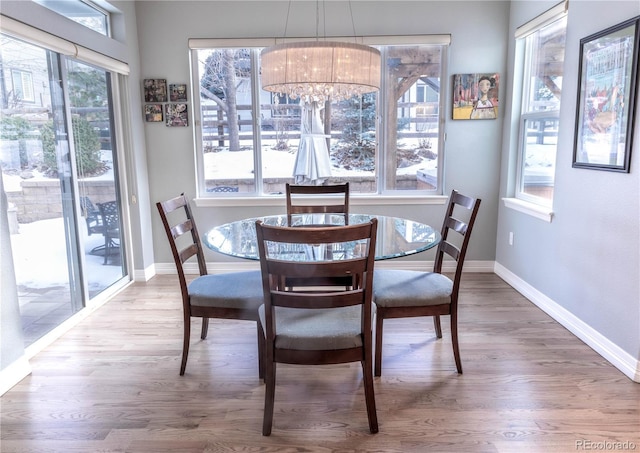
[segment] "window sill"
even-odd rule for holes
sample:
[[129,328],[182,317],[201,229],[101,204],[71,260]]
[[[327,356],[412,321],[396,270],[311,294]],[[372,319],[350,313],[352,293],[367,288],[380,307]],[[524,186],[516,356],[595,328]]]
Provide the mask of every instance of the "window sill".
[[550,223],[552,220],[554,214],[551,208],[535,204],[514,198],[502,198],[505,205],[508,208],[516,210]]
[[[424,196],[410,196],[406,195],[402,196],[395,195],[389,196],[376,195],[364,196],[350,195],[350,206],[372,206],[395,205],[442,205],[446,204],[448,200],[448,196],[438,195]],[[282,196],[266,197],[241,197],[235,196],[212,198],[195,198],[194,200],[196,207],[250,207],[275,206],[284,207],[286,203],[283,194]],[[314,201],[331,203],[332,199],[328,197],[324,200],[317,197],[313,197]]]

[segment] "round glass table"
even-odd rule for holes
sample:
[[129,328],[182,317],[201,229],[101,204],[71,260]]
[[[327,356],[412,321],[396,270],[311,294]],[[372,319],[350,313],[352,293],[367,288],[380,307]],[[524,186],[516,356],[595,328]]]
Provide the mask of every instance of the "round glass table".
[[[382,260],[406,256],[418,253],[434,247],[441,241],[440,233],[426,224],[402,218],[378,215],[358,214],[348,214],[348,224],[367,223],[373,218],[378,218],[378,224],[375,260]],[[261,219],[266,225],[283,226],[288,226],[287,214],[281,214],[240,220],[214,227],[203,236],[203,241],[208,248],[225,255],[246,259],[259,260],[255,227],[256,221]],[[292,216],[291,226],[319,225],[336,226],[345,225],[345,216],[341,214],[301,214]],[[303,257],[308,254],[301,253],[300,259],[313,259]]]

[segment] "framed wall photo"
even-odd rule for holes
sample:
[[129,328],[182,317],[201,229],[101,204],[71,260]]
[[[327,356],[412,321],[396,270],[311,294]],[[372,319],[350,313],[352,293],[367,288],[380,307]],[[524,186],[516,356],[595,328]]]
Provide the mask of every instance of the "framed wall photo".
[[573,167],[625,172],[629,172],[631,152],[638,79],[638,50],[640,39],[640,16],[634,18],[590,36],[580,39],[580,50],[578,99],[573,161]]
[[188,122],[187,103],[169,103],[165,105],[165,112],[166,126],[171,127],[184,127],[188,126]]
[[499,84],[500,78],[498,73],[473,73],[471,74],[455,74],[453,77],[453,100],[452,119],[456,120],[469,119],[496,119],[498,113],[499,91]]
[[163,108],[162,104],[158,103],[159,104],[145,104],[144,109],[144,113],[146,122],[163,122]]
[[167,84],[166,79],[144,79],[144,101],[153,103],[154,102],[167,102]]
[[187,102],[187,84],[169,84],[169,100],[172,102]]

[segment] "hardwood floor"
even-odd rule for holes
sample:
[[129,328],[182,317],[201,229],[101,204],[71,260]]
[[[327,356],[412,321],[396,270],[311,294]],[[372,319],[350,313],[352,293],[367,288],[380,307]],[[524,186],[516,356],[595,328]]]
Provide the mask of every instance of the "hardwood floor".
[[33,373],[1,397],[1,452],[122,452],[145,453],[180,452],[551,452],[640,450],[640,387],[493,274],[468,274],[463,276],[460,313],[460,344],[464,375],[456,374],[447,320],[443,320],[443,339],[436,342],[431,318],[388,320],[385,325],[382,378],[376,378],[375,385],[380,433],[369,435],[360,364],[306,367],[279,365],[273,431],[270,437],[261,436],[264,386],[258,379],[255,326],[252,322],[212,320],[207,341],[199,340],[199,323],[194,321],[191,350],[185,376],[179,377],[182,325],[179,291],[176,276],[158,276],[145,284],[135,284],[113,299],[32,360]]

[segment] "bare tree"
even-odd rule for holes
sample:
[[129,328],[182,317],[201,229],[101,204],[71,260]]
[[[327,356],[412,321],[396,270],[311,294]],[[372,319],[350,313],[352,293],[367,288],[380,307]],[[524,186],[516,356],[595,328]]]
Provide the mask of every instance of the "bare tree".
[[218,49],[206,58],[204,71],[201,81],[200,92],[202,96],[215,102],[224,112],[226,116],[229,136],[229,151],[236,151],[240,149],[239,130],[239,117],[237,107],[237,91],[242,79],[250,77],[251,63],[249,49]]

